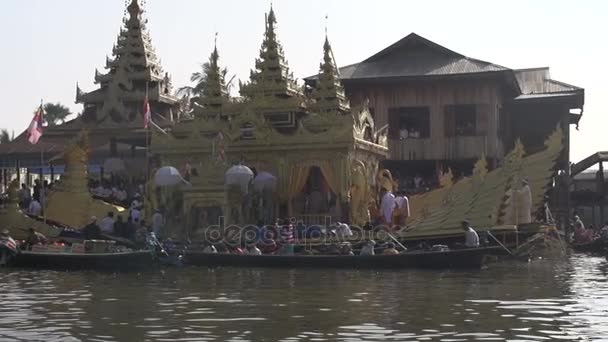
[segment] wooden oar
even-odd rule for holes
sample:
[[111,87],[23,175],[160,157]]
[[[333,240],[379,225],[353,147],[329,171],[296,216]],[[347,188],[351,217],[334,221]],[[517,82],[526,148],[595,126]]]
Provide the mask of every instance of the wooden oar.
[[407,251],[407,248],[396,239],[391,233],[387,231],[388,232],[386,232],[389,237],[394,241],[395,241],[397,245],[398,245],[405,251]]
[[485,232],[498,243],[509,255],[516,258],[516,255],[514,254],[505,246],[489,231]]

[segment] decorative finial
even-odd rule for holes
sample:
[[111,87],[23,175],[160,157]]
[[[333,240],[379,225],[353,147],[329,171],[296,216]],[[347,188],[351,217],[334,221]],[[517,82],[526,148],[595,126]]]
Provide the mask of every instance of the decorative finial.
[[325,34],[327,40],[328,34],[328,14],[326,14],[325,19]]
[[131,0],[131,2],[127,9],[132,19],[136,17],[143,12],[141,7],[138,2],[138,0]]
[[214,44],[216,50],[217,48],[217,41],[218,37],[218,33],[216,30],[214,38]]

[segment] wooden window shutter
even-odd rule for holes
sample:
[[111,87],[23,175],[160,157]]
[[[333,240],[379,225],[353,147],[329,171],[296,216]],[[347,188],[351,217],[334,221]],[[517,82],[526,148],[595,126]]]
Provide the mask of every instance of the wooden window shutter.
[[478,104],[475,109],[476,111],[476,133],[480,136],[484,136],[488,134],[488,126],[490,111],[490,104]]
[[455,136],[456,124],[455,106],[449,105],[444,107],[444,120],[445,136],[447,137],[451,137]]

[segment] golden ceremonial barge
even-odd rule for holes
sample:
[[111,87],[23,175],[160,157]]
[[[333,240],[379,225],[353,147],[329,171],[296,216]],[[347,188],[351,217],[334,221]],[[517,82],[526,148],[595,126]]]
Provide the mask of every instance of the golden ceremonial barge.
[[[169,241],[204,241],[210,230],[238,226],[240,234],[250,227],[276,226],[275,238],[295,247],[297,252],[314,254],[318,245],[349,244],[362,248],[384,231],[386,240],[407,250],[421,243],[432,243],[434,249],[401,253],[404,264],[426,266],[421,260],[435,260],[443,266],[459,266],[455,259],[480,266],[482,253],[529,248],[531,241],[544,241],[569,227],[570,204],[568,196],[570,126],[578,123],[582,114],[583,89],[550,79],[548,69],[513,70],[464,56],[413,34],[359,64],[338,68],[328,36],[322,45],[320,71],[299,85],[291,72],[277,36],[277,19],[272,6],[266,17],[262,46],[248,81],[239,83],[240,97],[230,96],[226,70],[221,66],[217,45],[186,96],[176,96],[169,74],[163,70],[149,37],[141,4],[132,0],[127,8],[127,17],[106,63],[106,73],[95,71],[96,90],[85,92],[77,86],[76,101],[83,104],[83,114],[64,124],[46,128],[39,144],[29,146],[25,134],[0,148],[7,199],[0,214],[1,228],[8,228],[13,239],[27,240],[31,228],[53,241],[79,240],[67,232],[79,233],[93,221],[107,217],[155,225],[156,234]],[[290,257],[257,262],[208,252],[190,252],[190,257],[202,264],[307,266],[356,264],[377,267],[399,264],[389,257],[341,259],[299,256],[288,250]],[[41,214],[33,214],[22,207],[21,183],[28,183],[37,174],[38,179],[53,183],[44,192]],[[463,220],[490,237],[487,246],[472,253],[447,249],[446,245],[463,238]],[[289,234],[297,235],[294,227],[319,227],[318,236],[281,236],[283,226],[291,226]],[[211,247],[226,238],[238,248],[252,244],[246,238],[222,237],[198,247]],[[114,231],[100,238],[129,246],[128,237]],[[542,125],[526,125],[523,118],[537,111]],[[339,232],[344,223],[351,232],[345,236]],[[581,114],[573,114],[570,109],[581,109]],[[351,234],[357,227],[363,234]]]

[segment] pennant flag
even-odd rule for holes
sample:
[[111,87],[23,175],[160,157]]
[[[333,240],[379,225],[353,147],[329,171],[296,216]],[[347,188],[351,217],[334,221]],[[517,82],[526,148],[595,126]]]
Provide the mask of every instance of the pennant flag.
[[151,116],[151,112],[150,105],[149,103],[147,93],[144,102],[143,110],[144,120],[144,129],[148,129],[150,124],[152,121]]
[[42,104],[38,110],[35,114],[27,130],[27,137],[28,141],[32,144],[37,144],[41,137],[43,132],[42,126],[42,122],[43,109]]

